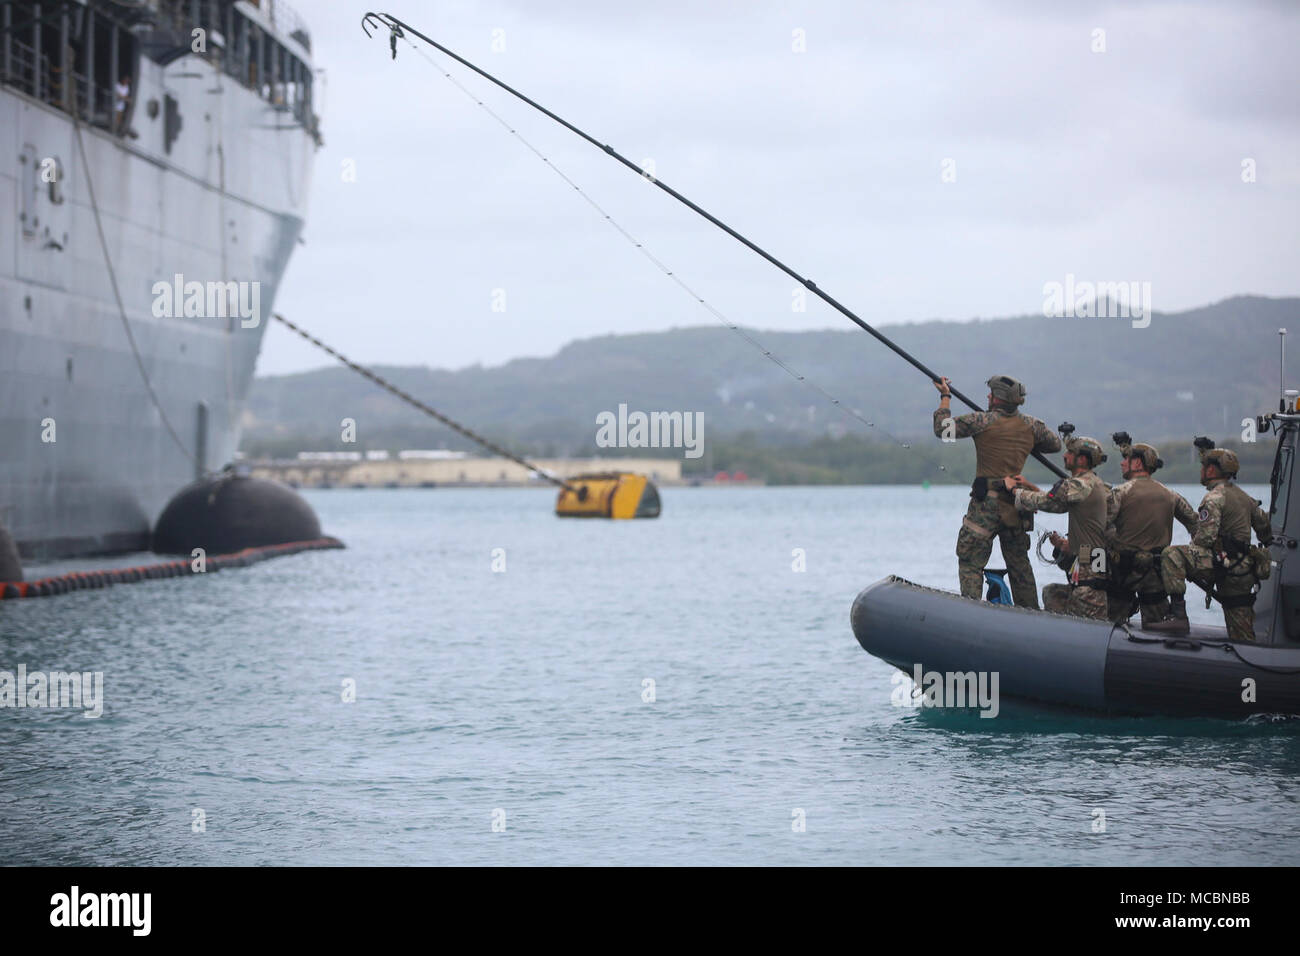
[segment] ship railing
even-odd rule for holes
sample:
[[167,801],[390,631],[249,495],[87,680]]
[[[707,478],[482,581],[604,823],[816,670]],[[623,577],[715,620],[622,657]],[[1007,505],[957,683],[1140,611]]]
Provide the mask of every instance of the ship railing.
[[247,0],[270,26],[273,34],[262,34],[274,45],[271,49],[274,62],[264,59],[266,52],[259,53],[257,61],[249,61],[244,38],[227,8],[219,7],[215,0],[169,0],[159,7],[158,22],[187,38],[195,25],[221,31],[224,41],[222,45],[209,44],[204,56],[219,70],[258,94],[274,112],[289,114],[320,143],[319,119],[311,109],[311,68],[309,62],[302,60],[281,41],[287,38],[298,44],[310,55],[310,36],[304,20],[292,7],[280,0]]
[[15,88],[28,95],[77,116],[88,124],[108,129],[112,126],[114,90],[101,85],[94,88],[92,97],[92,86],[87,76],[74,70],[68,71],[66,81],[62,66],[53,63],[47,54],[38,54],[33,47],[11,38],[7,65],[0,62],[0,84]]
[[261,0],[260,4],[255,0],[249,0],[264,12],[278,33],[297,42],[309,53],[311,52],[311,42],[306,23],[296,10],[283,0]]
[[[0,58],[0,84],[15,88],[50,105],[76,115],[89,124],[112,130],[117,117],[114,85],[101,80],[92,84],[88,75],[69,69],[65,78],[62,64],[11,35],[6,37],[7,54]],[[313,110],[310,67],[298,60],[281,45],[276,48],[282,58],[266,80],[259,82],[255,72],[245,77],[235,72],[233,58],[222,56],[215,45],[210,45],[206,55],[216,68],[256,91],[274,111],[289,114],[320,143],[319,119]],[[276,3],[273,8],[284,24],[302,23],[287,4]],[[183,0],[180,6],[162,6],[157,10],[160,16],[178,17],[182,8],[191,6]],[[130,92],[122,118],[130,118],[134,88]],[[184,28],[185,20],[178,19],[175,26]]]
[[50,89],[52,77],[48,55],[38,54],[33,47],[11,38],[9,42],[8,56],[0,64],[0,82],[18,89],[31,96],[42,98],[42,91]]

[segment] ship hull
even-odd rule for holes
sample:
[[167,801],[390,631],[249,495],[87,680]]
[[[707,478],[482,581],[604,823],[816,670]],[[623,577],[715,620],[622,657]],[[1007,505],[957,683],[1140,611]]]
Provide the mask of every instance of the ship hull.
[[[255,92],[233,82],[201,57],[183,57],[165,67],[144,61],[130,137],[73,122],[69,114],[16,89],[0,90],[0,207],[18,212],[14,222],[0,226],[0,504],[0,524],[9,530],[25,560],[147,548],[152,523],[172,494],[199,474],[230,462],[237,448],[241,411],[278,287],[304,223],[314,139]],[[257,315],[212,306],[211,297],[186,315],[185,297],[163,296],[163,286],[177,287],[235,283],[258,305]],[[167,98],[181,121],[169,131],[144,105]],[[46,182],[45,170],[57,169],[57,184]]]

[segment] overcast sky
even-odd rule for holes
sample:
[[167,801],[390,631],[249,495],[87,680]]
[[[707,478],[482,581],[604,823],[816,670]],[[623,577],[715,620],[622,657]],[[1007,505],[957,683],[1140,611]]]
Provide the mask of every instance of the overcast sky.
[[[653,3],[392,0],[387,9],[635,160],[653,160],[656,174],[876,324],[1041,312],[1045,282],[1149,281],[1155,310],[1179,310],[1239,294],[1296,295],[1300,230],[1300,5],[1289,3],[927,3],[658,1]],[[359,25],[365,7],[343,0],[295,0],[326,78],[318,96],[325,144],[317,154],[306,235],[281,286],[276,308],[359,361],[454,368],[551,353],[574,338],[713,323],[715,319],[654,267],[538,158],[403,42],[391,61],[386,36],[367,40]],[[788,329],[848,327],[847,321],[819,302],[794,312],[791,280],[588,144],[436,53],[431,53],[725,315],[753,327]],[[273,326],[266,335],[258,372],[279,373],[327,365],[320,354]],[[1243,182],[1244,160],[1253,160],[1256,182]]]

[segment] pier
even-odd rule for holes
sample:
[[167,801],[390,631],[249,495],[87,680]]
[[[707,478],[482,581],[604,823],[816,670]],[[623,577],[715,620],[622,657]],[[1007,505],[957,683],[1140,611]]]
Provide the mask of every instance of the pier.
[[[254,477],[273,479],[300,488],[359,487],[531,487],[544,483],[537,473],[506,459],[495,457],[471,457],[448,452],[402,452],[393,457],[383,453],[340,452],[311,454],[294,459],[245,461]],[[680,458],[623,458],[537,459],[536,464],[562,479],[593,472],[627,471],[645,474],[659,486],[684,485]]]

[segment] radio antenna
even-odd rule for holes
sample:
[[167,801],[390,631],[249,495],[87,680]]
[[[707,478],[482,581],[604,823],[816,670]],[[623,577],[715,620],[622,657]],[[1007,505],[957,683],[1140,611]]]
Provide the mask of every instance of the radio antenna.
[[1279,392],[1280,390],[1279,403],[1279,413],[1286,413],[1285,390],[1285,338],[1287,334],[1287,328],[1280,328],[1278,331],[1280,341]]

